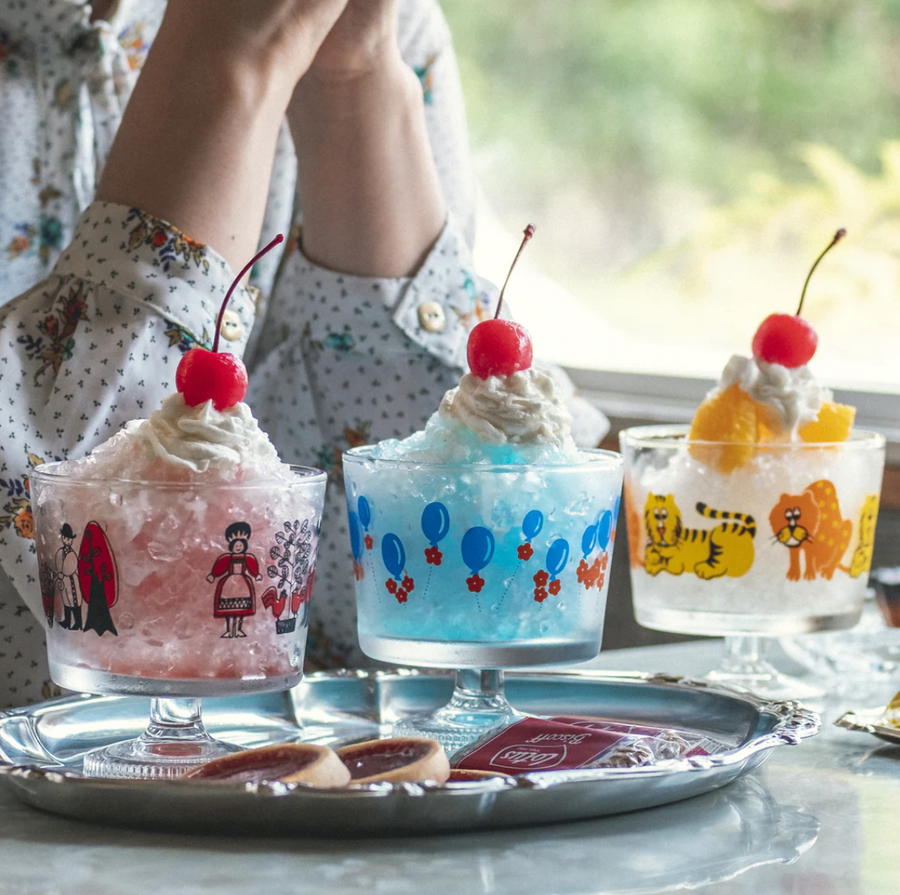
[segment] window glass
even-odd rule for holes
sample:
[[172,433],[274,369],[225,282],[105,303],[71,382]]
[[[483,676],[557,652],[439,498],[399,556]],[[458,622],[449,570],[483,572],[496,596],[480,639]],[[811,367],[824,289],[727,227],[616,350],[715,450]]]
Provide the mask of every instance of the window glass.
[[819,265],[803,310],[821,336],[813,367],[819,377],[833,386],[900,393],[897,341],[900,336],[900,0],[506,0],[443,0],[458,55],[478,176],[484,197],[476,254],[481,270],[501,283],[526,222],[538,228],[507,293],[518,317],[537,334],[537,353],[574,367],[714,377],[732,352],[748,353],[753,333],[764,315],[795,310],[809,266],[841,226],[849,236]]

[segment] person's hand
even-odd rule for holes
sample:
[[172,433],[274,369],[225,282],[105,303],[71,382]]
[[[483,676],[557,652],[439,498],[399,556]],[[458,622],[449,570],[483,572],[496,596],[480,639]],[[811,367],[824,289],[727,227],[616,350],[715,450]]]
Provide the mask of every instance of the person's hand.
[[347,0],[343,11],[321,43],[309,69],[311,77],[329,81],[346,81],[367,74],[387,58],[399,58],[396,33],[397,8],[399,0]]
[[[166,17],[168,26],[177,28],[186,37],[194,36],[194,53],[209,53],[221,62],[240,66],[247,63],[258,71],[262,71],[293,87],[308,68],[321,44],[344,11],[346,0],[195,0],[169,0]],[[382,5],[380,1],[371,3],[365,2],[362,7]]]
[[198,241],[213,246],[236,270],[252,255],[258,243],[278,134],[294,89],[344,9],[347,0],[168,0],[163,20],[126,109],[96,194],[99,200],[140,208],[179,227]]

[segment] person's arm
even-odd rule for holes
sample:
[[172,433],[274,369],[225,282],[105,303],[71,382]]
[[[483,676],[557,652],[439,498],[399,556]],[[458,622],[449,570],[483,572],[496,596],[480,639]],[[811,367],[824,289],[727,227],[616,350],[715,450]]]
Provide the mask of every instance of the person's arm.
[[334,270],[370,277],[400,277],[414,274],[441,232],[447,215],[425,123],[422,89],[417,76],[401,58],[396,35],[397,0],[350,0],[296,89],[287,114],[298,155],[298,186],[303,208],[303,253],[317,264]]
[[169,0],[163,22],[129,103],[96,194],[98,200],[136,207],[174,224],[198,241],[215,247],[234,268],[240,267],[254,252],[259,236],[278,131],[295,85],[310,64],[320,44],[343,9],[345,0]]

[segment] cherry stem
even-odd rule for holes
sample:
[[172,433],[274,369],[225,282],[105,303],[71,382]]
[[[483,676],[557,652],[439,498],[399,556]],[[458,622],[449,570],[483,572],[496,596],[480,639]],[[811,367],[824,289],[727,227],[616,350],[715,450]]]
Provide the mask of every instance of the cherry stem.
[[213,354],[217,352],[221,328],[224,315],[229,299],[238,285],[245,275],[253,266],[256,262],[284,240],[283,234],[278,234],[246,264],[237,275],[227,291],[220,309],[216,323],[216,329],[212,349]]
[[530,224],[525,228],[523,239],[515,256],[508,272],[500,293],[494,319],[499,317],[500,312],[506,287],[508,283],[513,270],[526,244],[534,234],[535,230],[534,225]]
[[795,316],[800,316],[808,285],[813,273],[822,259],[846,234],[846,229],[840,228],[835,234],[832,240],[826,248],[820,254],[813,264],[806,278],[801,294],[800,302]]

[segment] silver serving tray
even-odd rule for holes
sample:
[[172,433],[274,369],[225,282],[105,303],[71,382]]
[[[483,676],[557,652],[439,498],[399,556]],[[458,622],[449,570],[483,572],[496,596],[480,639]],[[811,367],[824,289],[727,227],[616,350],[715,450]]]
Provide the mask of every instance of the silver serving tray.
[[[714,755],[672,760],[648,767],[542,772],[441,787],[424,784],[378,784],[355,790],[320,790],[297,784],[228,785],[185,781],[142,781],[90,778],[79,773],[85,751],[141,732],[147,722],[148,700],[135,697],[75,696],[0,714],[0,772],[23,802],[68,817],[118,825],[222,834],[384,835],[398,833],[428,833],[575,820],[630,811],[677,801],[722,787],[759,766],[775,746],[794,745],[819,731],[819,716],[793,702],[769,702],[749,694],[680,677],[631,673],[509,674],[506,693],[516,708],[537,714],[584,714],[696,731],[734,743],[734,747]],[[249,747],[298,737],[302,725],[302,740],[332,745],[389,735],[392,723],[404,715],[432,710],[447,701],[453,688],[451,677],[404,671],[313,673],[289,693],[203,700],[207,729],[220,738]]]

